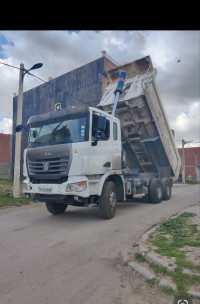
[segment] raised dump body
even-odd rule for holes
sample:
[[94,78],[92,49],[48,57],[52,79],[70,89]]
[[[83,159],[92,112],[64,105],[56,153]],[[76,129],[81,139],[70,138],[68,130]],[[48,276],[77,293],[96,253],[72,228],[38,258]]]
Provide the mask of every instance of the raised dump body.
[[100,108],[109,113],[113,110],[114,94],[120,71],[126,71],[126,76],[123,91],[119,99],[116,110],[115,115],[120,120],[122,132],[122,142],[126,155],[127,162],[131,173],[149,173],[156,174],[159,178],[166,177],[175,180],[178,178],[181,162],[163,105],[155,81],[157,71],[153,66],[150,55],[143,58],[116,68],[106,73],[110,82],[98,106]]

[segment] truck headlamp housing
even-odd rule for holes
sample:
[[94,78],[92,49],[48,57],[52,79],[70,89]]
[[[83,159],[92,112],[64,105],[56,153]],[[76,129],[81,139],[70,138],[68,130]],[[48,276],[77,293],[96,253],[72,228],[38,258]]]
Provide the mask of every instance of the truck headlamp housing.
[[66,192],[79,192],[83,191],[87,189],[87,185],[86,181],[81,181],[81,182],[69,184],[66,187]]
[[23,183],[23,192],[27,191],[28,190],[28,186],[27,183]]

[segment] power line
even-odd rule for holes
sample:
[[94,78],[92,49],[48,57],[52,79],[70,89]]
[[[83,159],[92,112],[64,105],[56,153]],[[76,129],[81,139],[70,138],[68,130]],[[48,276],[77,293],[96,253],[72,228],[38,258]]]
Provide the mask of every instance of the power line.
[[1,64],[2,64],[13,68],[21,70],[20,68],[14,66],[1,62],[0,63]]
[[[79,101],[85,105],[86,103],[78,98],[73,96],[74,95],[69,94],[68,92],[64,91],[61,89],[53,85],[37,76],[29,72],[26,73],[40,80],[56,89],[57,89],[62,92],[65,93],[66,93],[71,97]],[[0,62],[0,64],[2,64],[16,69],[21,70],[21,69],[12,65],[7,64],[2,62]],[[24,68],[23,71],[26,71]]]

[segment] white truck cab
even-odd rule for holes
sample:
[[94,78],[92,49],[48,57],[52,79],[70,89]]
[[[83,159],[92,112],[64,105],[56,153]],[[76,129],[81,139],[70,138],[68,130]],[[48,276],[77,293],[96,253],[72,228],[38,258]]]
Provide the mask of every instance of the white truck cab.
[[[28,146],[24,153],[24,175],[26,178],[24,181],[24,192],[27,197],[33,196],[37,200],[46,202],[50,205],[55,204],[65,206],[66,204],[80,205],[97,204],[97,197],[101,196],[103,187],[107,179],[115,179],[123,185],[122,166],[122,157],[121,132],[119,119],[103,111],[96,108],[85,106],[73,106],[59,111],[46,114],[33,116],[28,120],[29,132]],[[124,193],[120,193],[120,199],[124,201]]]

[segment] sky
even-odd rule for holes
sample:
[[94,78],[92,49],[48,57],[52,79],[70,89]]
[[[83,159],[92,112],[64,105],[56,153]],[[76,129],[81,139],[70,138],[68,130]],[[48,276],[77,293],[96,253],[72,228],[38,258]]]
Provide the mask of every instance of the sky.
[[[14,94],[18,95],[19,77],[19,70],[5,65],[8,64],[18,68],[22,62],[27,70],[38,62],[44,63],[41,69],[32,71],[33,74],[46,81],[51,77],[55,78],[101,57],[104,50],[115,61],[120,64],[127,63],[141,58],[150,55],[154,66],[157,70],[156,82],[159,93],[169,121],[170,126],[175,132],[175,136],[177,147],[181,147],[181,140],[190,141],[184,147],[200,146],[200,31],[194,30],[175,30],[166,31],[160,30],[133,30],[129,31],[111,30],[98,31],[90,30],[72,31],[74,30],[40,30],[32,31],[18,30],[14,31],[0,30],[0,133],[12,133],[13,99]],[[31,75],[25,74],[23,91],[25,91],[44,83]]]

